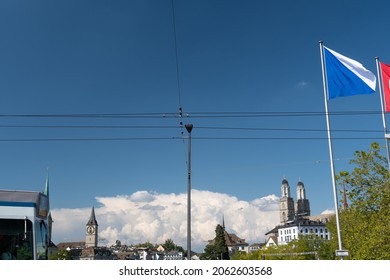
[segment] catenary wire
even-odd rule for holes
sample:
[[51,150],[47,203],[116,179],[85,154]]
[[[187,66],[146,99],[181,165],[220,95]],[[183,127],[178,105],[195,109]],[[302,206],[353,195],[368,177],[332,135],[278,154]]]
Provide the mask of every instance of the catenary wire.
[[[177,113],[167,112],[154,112],[150,113],[109,113],[101,114],[103,113],[71,114],[0,114],[0,118],[138,118],[146,118],[144,119],[153,118],[161,119],[168,118],[180,118]],[[325,116],[325,112],[316,112],[311,112],[189,112],[182,116],[188,118],[242,118],[249,117],[247,118],[266,117],[302,117]],[[372,115],[378,115],[383,114],[379,111],[340,111],[336,112],[329,112],[328,115],[341,116]]]
[[[177,118],[177,113],[163,113],[136,113],[94,114],[1,114],[0,118],[33,118],[49,118],[53,120],[57,118],[161,118]],[[173,129],[178,126],[164,125],[22,125],[4,124],[4,120],[0,128],[39,128],[62,129]],[[192,112],[190,118],[211,116],[228,117],[264,117],[319,116],[324,115],[324,112]],[[116,138],[112,137],[104,138],[71,138],[24,138],[0,139],[0,141],[6,142],[37,141],[90,141],[147,140],[175,140],[177,137],[132,137]],[[274,127],[270,128],[258,127],[245,127],[213,126],[197,126],[196,128],[200,130],[224,130],[257,131],[272,131],[319,132],[326,131],[325,129],[311,128],[282,128]],[[193,140],[288,140],[306,140],[327,139],[322,137],[294,137],[285,136],[281,137],[194,137]],[[344,111],[342,112],[333,112],[334,115],[366,115],[379,114],[382,112],[374,111]],[[343,129],[332,129],[333,132],[383,133],[383,130]],[[383,139],[372,137],[332,137],[335,139]],[[179,139],[184,139],[180,136]]]
[[[132,137],[92,138],[24,138],[26,139],[20,138],[0,139],[0,142],[63,142],[86,141],[144,141],[167,140],[182,140],[182,137],[177,137]],[[328,138],[324,137],[191,137],[192,140],[273,140],[271,141],[280,140],[324,140]],[[375,137],[334,137],[331,139],[336,140],[380,140],[383,138]]]
[[[0,125],[0,128],[36,128],[59,129],[176,129],[178,126],[158,125]],[[224,130],[257,131],[285,131],[308,132],[324,132],[328,130],[324,129],[298,128],[275,128],[253,127],[234,127],[212,126],[197,126],[196,129],[213,130]],[[348,132],[371,133],[380,133],[384,130],[375,130],[353,129],[332,129],[333,132]]]

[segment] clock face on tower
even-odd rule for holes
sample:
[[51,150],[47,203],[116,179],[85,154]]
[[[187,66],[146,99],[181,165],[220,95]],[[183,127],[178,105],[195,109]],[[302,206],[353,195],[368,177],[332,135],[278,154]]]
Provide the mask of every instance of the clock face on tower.
[[87,229],[87,233],[89,234],[93,234],[94,232],[95,231],[93,226],[88,226]]

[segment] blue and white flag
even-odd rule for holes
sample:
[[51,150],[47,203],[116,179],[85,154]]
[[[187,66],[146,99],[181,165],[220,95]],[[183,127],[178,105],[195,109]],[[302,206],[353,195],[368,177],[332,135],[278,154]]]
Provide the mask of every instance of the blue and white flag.
[[324,47],[326,72],[328,89],[328,98],[331,99],[336,97],[349,96],[361,94],[370,94],[375,92],[376,82],[376,76],[368,70],[360,63],[354,60],[344,56],[328,48]]

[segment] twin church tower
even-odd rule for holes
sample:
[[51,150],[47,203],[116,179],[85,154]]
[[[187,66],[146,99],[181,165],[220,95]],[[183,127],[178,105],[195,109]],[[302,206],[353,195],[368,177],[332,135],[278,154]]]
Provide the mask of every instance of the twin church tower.
[[288,181],[284,178],[282,182],[281,190],[280,207],[280,223],[285,224],[292,221],[297,220],[306,216],[310,216],[310,205],[309,201],[306,197],[306,194],[304,185],[299,179],[296,190],[297,194],[295,205],[294,206],[294,201],[290,193],[290,187]]

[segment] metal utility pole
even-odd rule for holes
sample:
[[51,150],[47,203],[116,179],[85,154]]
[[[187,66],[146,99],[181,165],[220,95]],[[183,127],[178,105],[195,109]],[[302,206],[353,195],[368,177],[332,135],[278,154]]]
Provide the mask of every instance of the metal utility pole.
[[188,170],[188,175],[187,194],[187,259],[191,261],[191,132],[193,128],[193,124],[186,124],[185,127],[188,133],[188,164],[187,162]]

